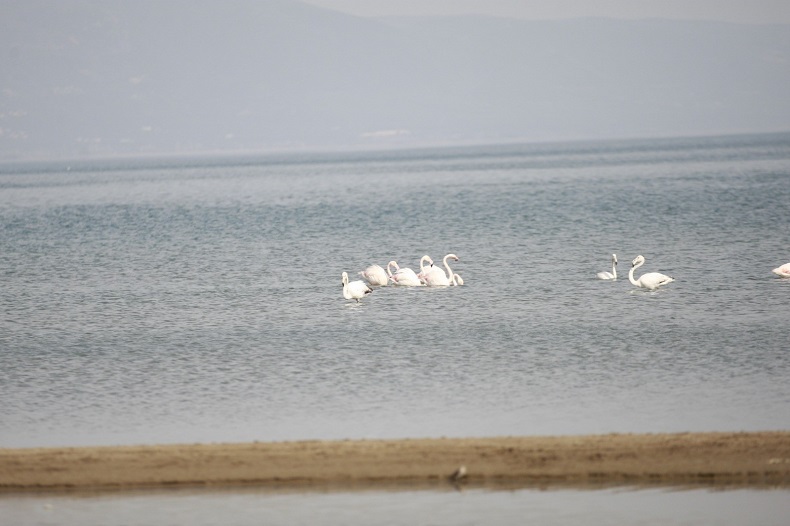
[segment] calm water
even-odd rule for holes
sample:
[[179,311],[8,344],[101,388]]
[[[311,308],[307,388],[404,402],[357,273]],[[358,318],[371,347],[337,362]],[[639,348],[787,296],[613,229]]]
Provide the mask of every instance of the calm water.
[[[790,134],[738,137],[489,147],[378,153],[10,165],[0,166],[0,447],[299,439],[570,434],[584,433],[790,429],[790,280],[775,277],[770,269],[790,261]],[[380,288],[357,305],[341,298],[340,274],[393,260],[415,269],[424,253],[437,260],[450,251],[461,257],[453,267],[467,285],[441,289]],[[637,290],[626,279],[631,260],[639,253],[648,260],[637,272],[662,271],[677,280],[656,293]],[[620,258],[620,278],[614,283],[595,280],[595,272],[608,269],[612,252]]]
[[0,514],[8,524],[23,526],[87,526],[173,524],[196,526],[211,525],[313,525],[317,524],[360,525],[513,525],[536,524],[550,526],[618,526],[625,525],[658,526],[676,525],[689,526],[785,526],[790,512],[790,501],[785,490],[743,490],[731,491],[644,489],[639,491],[621,488],[595,491],[561,490],[539,491],[535,490],[495,491],[480,490],[448,491],[377,491],[310,493],[282,493],[245,489],[222,491],[179,490],[72,496],[64,495],[17,495],[10,498],[0,498]]

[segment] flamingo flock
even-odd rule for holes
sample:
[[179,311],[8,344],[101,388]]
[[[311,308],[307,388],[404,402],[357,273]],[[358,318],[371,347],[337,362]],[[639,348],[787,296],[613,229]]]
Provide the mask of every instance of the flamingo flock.
[[449,253],[442,260],[443,268],[435,265],[433,259],[425,254],[420,261],[420,269],[419,273],[407,267],[400,267],[394,259],[386,265],[386,270],[378,264],[373,264],[358,273],[362,279],[349,282],[348,272],[342,272],[343,297],[348,300],[355,300],[358,304],[361,299],[372,292],[374,287],[386,286],[390,284],[404,287],[417,287],[421,286],[436,287],[462,286],[465,282],[458,273],[453,272],[449,264],[449,260],[460,261],[457,255]]
[[[390,285],[412,287],[424,286],[433,287],[459,286],[464,284],[462,277],[451,269],[448,260],[459,261],[459,257],[452,253],[447,255],[442,259],[443,268],[435,265],[431,257],[425,254],[420,260],[420,269],[419,273],[407,267],[400,267],[396,261],[390,261],[385,269],[375,263],[358,273],[363,279],[350,282],[346,271],[342,273],[343,295],[345,299],[358,301],[373,291],[373,287],[378,287]],[[633,260],[627,277],[632,285],[652,292],[674,281],[673,277],[657,272],[648,272],[641,275],[638,279],[633,276],[636,269],[644,265],[646,260],[644,256],[638,255]],[[616,254],[611,255],[611,272],[605,271],[597,273],[596,277],[601,280],[616,281],[618,260]],[[790,278],[790,263],[786,263],[772,270],[773,273],[783,278]]]

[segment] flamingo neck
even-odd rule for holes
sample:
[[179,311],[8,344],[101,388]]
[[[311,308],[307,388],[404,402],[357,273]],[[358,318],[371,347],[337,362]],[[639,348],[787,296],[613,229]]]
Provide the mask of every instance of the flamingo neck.
[[396,273],[399,269],[399,268],[398,264],[394,261],[390,261],[387,265],[387,272],[389,277],[392,278],[393,276],[391,270],[391,266],[394,266]]
[[424,273],[425,271],[424,263],[425,261],[429,261],[431,260],[430,257],[426,256],[423,256],[420,261],[420,269],[421,273]]
[[615,261],[613,259],[612,264],[612,271],[613,279],[615,279],[617,278],[616,265]]
[[448,258],[446,255],[443,260],[443,263],[447,273],[448,279],[452,282],[454,278],[453,273],[448,263]]
[[638,281],[634,279],[634,271],[644,263],[645,262],[640,262],[640,263],[632,267],[629,272],[629,281],[634,285],[638,287],[641,287],[641,285]]

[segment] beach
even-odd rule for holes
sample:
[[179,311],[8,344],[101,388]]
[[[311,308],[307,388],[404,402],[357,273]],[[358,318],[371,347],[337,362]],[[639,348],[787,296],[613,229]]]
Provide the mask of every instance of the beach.
[[763,432],[651,434],[620,434],[571,436],[312,441],[43,448],[0,448],[0,491],[158,488],[169,487],[254,485],[296,489],[317,486],[324,488],[386,487],[392,485],[432,486],[450,484],[533,487],[552,486],[584,487],[598,485],[693,485],[745,487],[790,487],[790,431]]

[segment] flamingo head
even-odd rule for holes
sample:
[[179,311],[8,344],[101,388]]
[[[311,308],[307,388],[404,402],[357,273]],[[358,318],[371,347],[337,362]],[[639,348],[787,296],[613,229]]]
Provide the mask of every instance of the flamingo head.
[[645,262],[645,258],[641,255],[638,255],[632,262],[632,267],[635,267]]
[[616,254],[612,254],[612,259],[614,264],[616,265],[618,264],[618,260],[617,259]]

